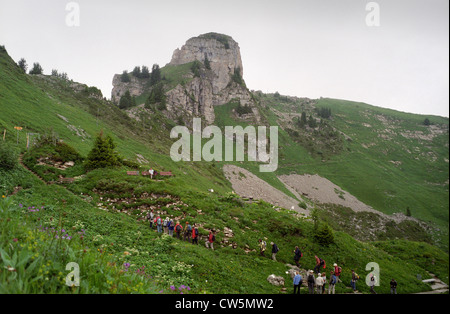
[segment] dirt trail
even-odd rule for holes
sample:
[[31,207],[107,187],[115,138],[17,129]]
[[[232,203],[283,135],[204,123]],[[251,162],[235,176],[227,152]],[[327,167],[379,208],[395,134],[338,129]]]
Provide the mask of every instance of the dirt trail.
[[24,164],[22,158],[23,160],[23,154],[22,154],[18,156],[20,157],[19,158],[18,161],[21,166],[31,173],[36,177],[42,182],[47,185],[48,185],[48,183],[36,173],[34,172],[30,169]]

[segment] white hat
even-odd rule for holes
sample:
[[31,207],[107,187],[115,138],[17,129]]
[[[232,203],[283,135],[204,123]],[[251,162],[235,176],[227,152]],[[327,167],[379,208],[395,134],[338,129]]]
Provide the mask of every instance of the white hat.
[[335,264],[334,262],[333,266],[337,266],[336,262]]

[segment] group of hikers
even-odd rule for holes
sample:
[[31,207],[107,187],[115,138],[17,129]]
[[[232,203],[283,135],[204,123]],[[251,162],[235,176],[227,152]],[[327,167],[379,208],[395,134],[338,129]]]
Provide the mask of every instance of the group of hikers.
[[[153,225],[157,226],[156,227],[156,231],[161,234],[163,233],[168,235],[173,236],[175,231],[177,238],[181,240],[182,237],[184,241],[190,242],[198,245],[199,232],[198,228],[194,223],[193,227],[189,222],[186,222],[184,228],[180,222],[180,221],[173,222],[175,221],[167,216],[164,220],[158,213],[155,215],[152,210],[147,213],[147,219],[150,223],[150,228],[153,229]],[[214,250],[215,235],[211,230],[205,243],[205,246]]]
[[[309,294],[325,294],[326,290],[326,284],[328,284],[328,294],[335,294],[335,288],[336,284],[342,282],[340,278],[343,269],[336,263],[333,264],[333,268],[330,272],[329,282],[327,281],[326,272],[320,269],[326,269],[326,262],[321,258],[315,255],[316,264],[313,269],[308,271],[306,277]],[[303,279],[299,271],[296,271],[293,280],[294,290],[293,294],[300,294],[300,288],[303,283]],[[297,245],[293,251],[294,255],[294,261],[297,267],[300,267],[300,260],[303,256],[303,254]],[[353,291],[356,292],[356,283],[360,278],[353,268],[351,270],[351,278],[350,285]],[[369,279],[369,286],[372,294],[376,294],[375,287],[377,284],[377,277],[372,273]],[[259,239],[260,256],[264,256],[267,244],[263,239]],[[272,259],[276,262],[276,255],[279,250],[278,246],[273,242],[271,242],[272,250]],[[391,294],[397,294],[397,281],[393,278],[390,283]]]
[[[328,283],[326,273],[320,269],[326,269],[326,262],[321,258],[315,256],[316,263],[315,267],[307,272],[307,283],[309,294],[325,294],[326,290],[326,284],[328,284],[328,294],[335,294],[335,287],[337,283],[342,282],[340,278],[343,269],[335,263],[333,265],[333,270],[330,271],[330,279]],[[160,234],[164,233],[173,236],[175,230],[177,239],[190,242],[198,245],[199,233],[198,227],[194,224],[193,227],[188,221],[183,228],[179,221],[175,222],[167,216],[164,220],[159,214],[159,212],[155,215],[152,210],[148,212],[147,218],[150,224],[151,230],[155,224],[156,230]],[[299,294],[301,285],[303,284],[303,278],[297,270],[293,279],[294,290],[294,294]],[[209,230],[209,234],[205,244],[206,248],[214,249],[215,236],[213,232]],[[300,260],[303,256],[303,254],[297,245],[294,250],[294,261],[297,267],[300,267]],[[356,291],[356,284],[360,277],[352,268],[350,285],[355,293]],[[371,274],[369,284],[371,293],[376,294],[375,289],[377,282],[377,277]],[[267,244],[263,239],[259,239],[260,256],[265,256]],[[279,251],[278,247],[274,242],[270,242],[272,249],[271,251],[273,260],[276,261],[276,255]],[[391,294],[397,294],[397,283],[393,278],[390,283],[391,289]]]

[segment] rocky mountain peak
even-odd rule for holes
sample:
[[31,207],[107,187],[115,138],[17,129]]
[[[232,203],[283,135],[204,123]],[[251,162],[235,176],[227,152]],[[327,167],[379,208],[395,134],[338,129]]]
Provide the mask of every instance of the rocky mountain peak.
[[238,68],[242,77],[243,73],[243,68],[240,51],[238,43],[229,36],[216,33],[208,33],[189,39],[180,49],[176,49],[173,54],[170,64],[173,65],[179,65],[189,63],[197,60],[203,62],[207,58],[215,75],[213,82],[213,92],[217,93],[227,87],[230,81],[230,75],[233,75]]

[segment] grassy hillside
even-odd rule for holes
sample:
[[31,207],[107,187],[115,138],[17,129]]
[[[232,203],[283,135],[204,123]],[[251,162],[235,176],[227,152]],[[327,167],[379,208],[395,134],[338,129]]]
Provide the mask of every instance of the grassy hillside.
[[[281,289],[268,283],[267,278],[270,274],[286,277],[286,286],[290,287],[286,263],[293,263],[293,249],[297,245],[303,249],[302,269],[314,268],[314,255],[320,255],[330,266],[334,261],[343,266],[342,284],[337,287],[337,293],[349,292],[350,269],[354,268],[364,278],[367,273],[365,267],[368,262],[377,262],[382,269],[381,293],[389,293],[388,278],[395,277],[401,284],[400,294],[430,290],[417,277],[427,278],[427,271],[439,272],[441,279],[448,283],[448,265],[436,270],[426,262],[430,257],[437,261],[448,259],[448,254],[425,243],[420,245],[427,253],[408,260],[385,247],[383,242],[371,243],[359,242],[344,232],[334,231],[334,242],[327,246],[316,241],[312,222],[287,210],[274,211],[272,205],[262,202],[248,203],[231,192],[230,184],[223,176],[220,163],[174,163],[167,154],[170,146],[167,135],[173,123],[159,114],[147,123],[136,123],[110,103],[91,94],[81,85],[47,76],[29,76],[20,71],[5,51],[0,52],[0,127],[7,130],[5,143],[23,155],[25,164],[46,181],[54,181],[58,176],[75,177],[75,182],[66,186],[45,183],[20,165],[11,170],[0,169],[0,202],[1,246],[0,277],[1,293],[180,293],[280,293]],[[54,156],[58,153],[54,145],[48,144],[25,152],[25,133],[38,133],[61,139],[74,148],[82,157],[86,157],[97,135],[101,130],[112,137],[117,145],[117,152],[133,163],[120,167],[87,172],[79,165],[67,170],[59,170],[49,165],[39,165],[38,158]],[[144,217],[150,208],[185,224],[186,220],[198,225],[202,237],[198,246],[173,238],[161,236],[150,229]],[[282,134],[284,163],[294,163],[294,152],[317,164],[316,159],[308,154],[308,150],[295,144],[284,130]],[[149,168],[174,171],[175,177],[154,181],[142,176],[126,176],[126,170],[145,170]],[[80,264],[81,285],[77,288],[65,286],[64,279],[69,272],[65,268],[68,261]],[[265,258],[258,255],[258,241],[261,237],[280,246],[276,263],[269,258],[270,246]],[[204,246],[205,237],[211,229],[217,232],[214,252]],[[276,187],[283,187],[274,174],[266,174],[265,179]],[[406,241],[399,244],[407,250],[417,248],[415,243]],[[369,289],[361,280],[357,289],[367,294]],[[22,126],[18,146],[14,126]],[[269,111],[264,113],[268,120],[276,117]],[[138,165],[138,154],[148,161]],[[225,228],[232,229],[232,236],[225,236]]]
[[[447,118],[404,113],[375,107],[366,104],[332,99],[321,99],[313,102],[279,95],[267,94],[255,93],[266,115],[272,125],[280,125],[283,129],[280,133],[280,165],[276,174],[305,173],[323,176],[375,209],[388,214],[405,213],[407,208],[411,210],[412,216],[436,225],[445,231],[442,244],[448,247],[448,219],[449,197],[448,172],[449,148],[448,135],[449,123]],[[322,129],[301,128],[296,124],[302,112],[312,115],[319,124],[321,119],[341,138],[341,142],[337,141],[331,142],[329,134],[319,133]],[[327,108],[331,110],[332,116],[328,119],[321,118],[317,113],[320,108]],[[427,126],[423,123],[425,119],[430,119],[431,125]],[[330,145],[340,146],[331,150]],[[322,145],[328,142],[328,149]]]

